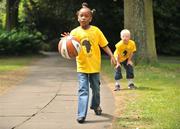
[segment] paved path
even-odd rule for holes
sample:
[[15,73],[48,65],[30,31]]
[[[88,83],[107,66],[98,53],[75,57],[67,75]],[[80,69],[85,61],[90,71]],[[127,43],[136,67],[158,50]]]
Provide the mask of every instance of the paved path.
[[111,92],[106,85],[102,79],[101,92],[101,103],[103,110],[103,114],[100,116],[96,116],[92,110],[88,110],[88,113],[85,124],[79,124],[76,122],[77,104],[77,89],[78,91],[77,75],[74,61],[70,60],[62,59],[59,55],[55,54],[49,54],[48,57],[41,60],[30,66],[30,73],[26,79],[19,85],[14,87],[9,91],[5,94],[0,96],[0,129],[107,129],[111,127],[113,117],[114,103],[113,97]]

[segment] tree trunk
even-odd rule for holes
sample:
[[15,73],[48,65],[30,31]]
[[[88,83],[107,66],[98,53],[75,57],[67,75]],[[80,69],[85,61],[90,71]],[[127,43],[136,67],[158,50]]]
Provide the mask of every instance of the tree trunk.
[[130,30],[132,39],[135,40],[137,48],[137,51],[135,55],[135,63],[143,63],[141,62],[149,63],[153,63],[157,61],[157,57],[155,45],[154,32],[153,15],[152,4],[152,0],[124,0],[124,28],[126,28]]
[[19,0],[6,0],[6,30],[10,31],[11,30],[14,28],[16,28],[18,24],[18,12]]
[[146,37],[147,51],[148,59],[151,63],[156,62],[157,62],[157,56],[155,42],[155,37],[154,26],[153,11],[153,1],[151,0],[144,0],[145,6],[145,16],[146,32]]

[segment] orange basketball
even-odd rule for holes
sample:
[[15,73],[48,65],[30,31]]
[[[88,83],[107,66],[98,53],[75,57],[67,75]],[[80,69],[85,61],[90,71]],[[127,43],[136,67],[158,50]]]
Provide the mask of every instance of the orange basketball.
[[76,58],[74,57],[78,56],[79,53],[81,49],[81,46],[78,39],[72,36],[68,35],[69,36],[66,36],[62,38],[61,39],[59,42],[58,46],[58,50],[59,52],[62,56],[63,57],[69,59]]

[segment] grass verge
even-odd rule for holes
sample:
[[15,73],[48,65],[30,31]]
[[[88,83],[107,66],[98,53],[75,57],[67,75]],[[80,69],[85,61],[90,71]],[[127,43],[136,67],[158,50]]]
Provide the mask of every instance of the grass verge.
[[39,58],[38,56],[34,57],[35,56],[27,56],[25,57],[0,57],[0,94],[2,94],[13,86],[19,83],[24,79],[28,72],[28,70],[26,66],[30,64],[34,61],[38,59]]
[[[115,114],[116,118],[113,124],[113,129],[171,129],[180,129],[180,109],[179,111],[180,103],[180,86],[179,88],[180,80],[180,66],[178,61],[173,62],[168,60],[164,61],[164,60],[154,66],[146,65],[141,65],[135,66],[135,83],[139,89],[133,90],[127,90],[127,83],[126,79],[122,79],[122,90],[119,92],[113,92],[115,99],[116,109]],[[113,78],[114,74],[113,68],[109,65],[109,60],[103,59],[102,64],[103,72],[108,76],[110,83],[109,87],[113,90],[114,86],[114,82]],[[123,70],[123,74],[125,78],[125,74]]]

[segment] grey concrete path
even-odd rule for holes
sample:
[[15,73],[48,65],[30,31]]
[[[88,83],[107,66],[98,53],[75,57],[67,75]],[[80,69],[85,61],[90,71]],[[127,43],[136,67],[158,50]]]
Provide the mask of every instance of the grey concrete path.
[[30,73],[26,79],[20,84],[14,87],[9,91],[7,93],[0,96],[0,129],[109,129],[111,126],[113,117],[114,103],[113,97],[111,92],[104,82],[102,79],[101,92],[101,105],[104,113],[100,116],[96,116],[92,110],[88,109],[88,113],[85,124],[78,124],[76,120],[77,110],[77,92],[78,88],[77,77],[75,62],[71,60],[67,60],[62,58],[58,54],[54,53],[55,54],[50,54],[45,58],[39,61],[34,63],[34,65],[30,66]]

